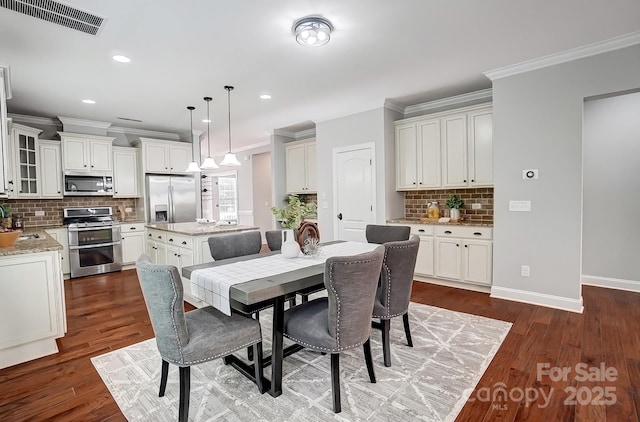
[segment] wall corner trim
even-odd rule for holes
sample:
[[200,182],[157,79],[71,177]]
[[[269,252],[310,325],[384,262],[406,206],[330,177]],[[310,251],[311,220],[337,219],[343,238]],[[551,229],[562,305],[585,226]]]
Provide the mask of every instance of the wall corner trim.
[[503,299],[519,302],[559,309],[579,313],[583,313],[583,303],[582,296],[578,299],[574,299],[565,297],[557,296],[522,290],[507,288],[496,286],[492,286],[490,295],[492,298]]
[[482,73],[492,81],[503,78],[575,60],[632,46],[640,43],[640,32],[634,32],[628,34],[561,52],[503,67]]

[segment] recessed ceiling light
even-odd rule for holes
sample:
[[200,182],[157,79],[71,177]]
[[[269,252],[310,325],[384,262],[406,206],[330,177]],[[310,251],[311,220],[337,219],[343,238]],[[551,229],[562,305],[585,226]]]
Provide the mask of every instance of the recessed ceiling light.
[[207,123],[209,123],[213,121],[209,119],[208,119],[203,119],[202,122]]
[[113,58],[116,61],[122,63],[128,63],[132,60],[131,59],[125,56],[121,55],[114,55]]
[[268,100],[272,98],[271,95],[267,94],[263,94],[259,96],[261,97],[260,98],[264,100]]
[[97,103],[93,100],[89,99],[85,99],[81,101],[84,103],[89,104],[93,104]]

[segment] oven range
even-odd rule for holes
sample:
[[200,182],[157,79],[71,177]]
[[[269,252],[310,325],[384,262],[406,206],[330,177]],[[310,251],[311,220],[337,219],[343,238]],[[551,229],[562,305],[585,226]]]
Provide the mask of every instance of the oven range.
[[112,207],[97,207],[93,208],[64,208],[64,223],[68,228],[69,244],[70,276],[73,278],[116,271],[120,271],[122,267],[122,258],[120,224],[112,220]]

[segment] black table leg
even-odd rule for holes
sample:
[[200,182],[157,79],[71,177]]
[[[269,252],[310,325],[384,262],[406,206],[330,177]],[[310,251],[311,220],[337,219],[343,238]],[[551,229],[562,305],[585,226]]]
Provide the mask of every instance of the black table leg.
[[284,353],[283,348],[284,307],[284,296],[280,296],[275,298],[273,310],[272,355],[271,353],[271,386],[270,393],[273,397],[277,397],[282,394],[282,373],[283,357]]

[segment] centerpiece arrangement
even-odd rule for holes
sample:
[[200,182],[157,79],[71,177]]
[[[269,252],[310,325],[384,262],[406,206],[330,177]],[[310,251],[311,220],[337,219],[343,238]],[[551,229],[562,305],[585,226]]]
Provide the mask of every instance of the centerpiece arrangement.
[[460,218],[460,208],[464,207],[464,202],[459,195],[454,195],[446,200],[446,204],[450,209],[450,217],[452,221],[458,221]]
[[296,242],[295,232],[302,224],[305,218],[315,214],[318,206],[314,203],[305,203],[295,194],[289,194],[286,206],[282,208],[272,207],[271,210],[273,214],[280,222],[283,229],[282,236],[282,243],[281,252],[283,256],[290,258],[297,257],[300,252],[300,245]]

